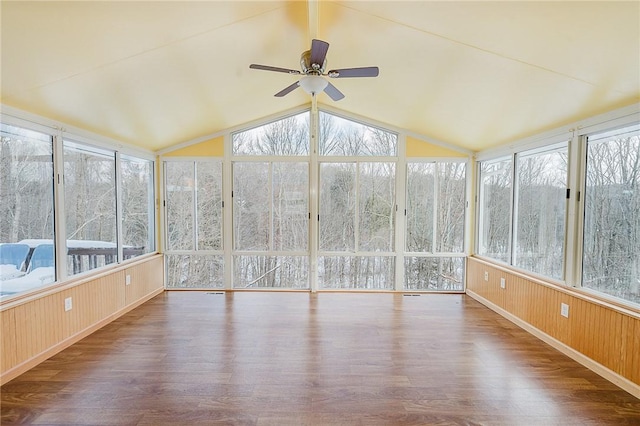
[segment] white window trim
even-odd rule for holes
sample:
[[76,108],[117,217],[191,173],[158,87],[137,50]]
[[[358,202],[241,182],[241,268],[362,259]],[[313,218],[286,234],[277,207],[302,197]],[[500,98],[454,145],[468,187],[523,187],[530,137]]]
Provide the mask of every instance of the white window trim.
[[[584,225],[584,194],[586,182],[586,142],[588,136],[636,125],[640,126],[640,103],[588,118],[551,131],[520,140],[514,143],[480,152],[476,155],[475,186],[477,192],[475,222],[475,252],[478,257],[509,267],[535,277],[561,285],[569,286],[591,291],[599,297],[636,306],[634,302],[627,301],[593,290],[582,287],[582,268]],[[564,280],[559,280],[519,268],[513,265],[513,233],[509,239],[509,250],[511,262],[507,263],[478,253],[482,228],[482,212],[480,207],[482,179],[480,163],[491,162],[511,157],[512,161],[512,193],[510,221],[512,232],[515,225],[513,208],[516,200],[512,199],[515,192],[515,155],[525,153],[531,150],[550,150],[554,144],[568,141],[569,165],[567,184],[570,194],[566,209]]]

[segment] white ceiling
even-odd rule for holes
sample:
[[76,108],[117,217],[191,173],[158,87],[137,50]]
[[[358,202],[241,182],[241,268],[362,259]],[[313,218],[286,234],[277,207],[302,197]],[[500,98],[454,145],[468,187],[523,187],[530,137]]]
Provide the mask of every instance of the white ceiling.
[[310,97],[299,89],[281,99],[272,95],[297,80],[296,76],[248,69],[251,63],[298,69],[300,52],[307,50],[313,37],[329,42],[328,69],[379,65],[380,77],[331,80],[347,97],[335,103],[323,93],[318,102],[474,151],[478,151],[640,101],[640,2],[594,2],[318,1],[181,1],[41,2],[1,1],[2,46],[1,103],[152,150],[157,150],[310,103]]

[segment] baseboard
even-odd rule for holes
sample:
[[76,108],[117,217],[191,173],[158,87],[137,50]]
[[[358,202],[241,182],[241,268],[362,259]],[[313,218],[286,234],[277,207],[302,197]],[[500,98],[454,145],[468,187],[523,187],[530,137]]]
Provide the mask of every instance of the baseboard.
[[4,372],[0,377],[0,386],[5,384],[46,360],[98,330],[118,318],[146,302],[152,298],[164,292],[164,288],[159,288],[145,296],[119,310],[79,332],[61,341],[48,349]]
[[569,357],[636,397],[640,399],[640,385],[637,384],[622,376],[560,341],[536,328],[490,301],[484,298],[471,290],[467,289],[466,293],[474,299],[538,338]]

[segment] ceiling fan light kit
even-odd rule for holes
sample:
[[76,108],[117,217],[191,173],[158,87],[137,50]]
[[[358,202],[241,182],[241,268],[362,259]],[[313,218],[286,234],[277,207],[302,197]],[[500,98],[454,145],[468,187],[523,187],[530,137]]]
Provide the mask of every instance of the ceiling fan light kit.
[[324,91],[328,84],[328,81],[322,77],[318,75],[308,75],[301,78],[299,82],[299,86],[306,92],[312,95],[315,95],[319,93]]
[[378,67],[368,67],[337,69],[329,71],[325,74],[326,62],[326,56],[329,46],[327,42],[313,38],[311,49],[302,53],[300,60],[301,71],[264,65],[254,64],[250,64],[250,69],[254,69],[285,73],[295,75],[304,75],[300,80],[288,86],[273,96],[282,97],[300,87],[306,92],[314,96],[323,91],[336,102],[345,96],[336,88],[323,77],[336,78],[371,77],[376,77],[380,74]]

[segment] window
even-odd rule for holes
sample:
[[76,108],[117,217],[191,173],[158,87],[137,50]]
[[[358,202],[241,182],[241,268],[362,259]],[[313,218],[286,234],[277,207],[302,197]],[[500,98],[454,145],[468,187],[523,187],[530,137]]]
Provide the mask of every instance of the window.
[[480,172],[478,237],[478,253],[506,263],[510,263],[511,217],[512,173],[511,167],[512,163],[512,158],[503,158],[496,160],[481,162],[479,168]]
[[397,135],[388,131],[374,127],[368,126],[343,118],[327,113],[319,112],[320,134],[320,140],[319,153],[323,156],[397,156]]
[[397,134],[320,112],[320,155],[324,156],[319,165],[319,235],[318,282],[319,288],[366,289],[394,289],[395,273],[395,193]]
[[310,151],[309,124],[309,113],[305,112],[292,116],[258,127],[244,131],[232,134],[233,155],[238,156],[246,155],[251,156],[255,155],[260,156],[308,156]]
[[462,162],[443,162],[408,162],[407,169],[406,200],[407,204],[405,241],[406,247],[404,288],[408,290],[425,290],[460,291],[464,289],[464,222],[466,207],[466,165]]
[[64,141],[64,178],[66,225],[67,237],[66,241],[68,257],[67,274],[72,275],[117,262],[115,159],[115,153],[73,142]]
[[321,285],[330,288],[341,288],[349,282],[359,283],[360,288],[380,288],[367,286],[367,282],[372,282],[372,275],[379,274],[381,270],[390,277],[382,288],[393,288],[393,260],[380,257],[380,252],[389,254],[394,251],[395,209],[395,163],[387,162],[328,162],[320,164],[319,235],[319,251],[326,256],[339,253],[343,255],[356,253],[372,255],[377,254],[372,258],[363,258],[343,259],[346,267],[340,267],[341,274],[348,277],[334,280],[337,276],[332,272],[336,269],[335,263],[342,264],[341,260],[333,260],[330,267],[328,258],[319,263]]
[[[404,201],[407,195],[407,232],[411,237],[404,246],[404,224],[398,229],[398,209],[403,216],[405,206],[397,206],[398,174],[404,181],[406,160],[398,157],[398,135],[390,131],[323,112],[318,112],[318,138],[311,134],[309,111],[229,135],[227,141],[231,154],[225,162],[230,168],[224,194],[232,210],[226,213],[232,222],[224,227],[226,247],[214,246],[203,251],[199,227],[206,214],[219,214],[205,209],[196,213],[201,179],[190,162],[167,160],[165,171],[167,264],[169,269],[169,286],[198,288],[213,275],[227,278],[226,288],[245,289],[336,289],[379,290],[464,291],[466,192],[468,159],[410,162],[408,184],[412,189],[399,197]],[[210,256],[222,256],[227,264],[215,263]]]
[[224,288],[223,275],[224,271],[222,225],[222,162],[214,160],[201,160],[199,161],[168,161],[164,162],[165,188],[165,209],[167,250],[166,254],[167,266],[167,288]]
[[[235,252],[241,255],[235,257],[235,270],[234,285],[241,288],[256,287],[277,287],[308,288],[308,245],[309,223],[308,192],[308,162],[237,162],[233,164],[234,188],[234,232]],[[298,273],[293,265],[301,266],[302,272]],[[294,254],[303,255],[304,259],[296,259]]]
[[589,135],[587,139],[587,154],[584,208],[584,236],[582,286],[640,304],[640,127],[638,125],[611,132]]
[[0,132],[0,291],[1,297],[19,293],[54,282],[56,278],[54,247],[54,191],[53,168],[53,138],[49,135],[1,123]]
[[390,290],[394,290],[395,275],[395,265],[394,258],[390,256],[377,256],[373,255],[359,256],[320,256],[318,260],[318,276],[320,288],[327,289]]
[[542,152],[526,152],[516,155],[517,180],[515,200],[515,236],[514,265],[523,269],[561,280],[564,274],[564,250],[568,161],[567,143],[546,149]]
[[[380,288],[393,289],[393,259],[380,256],[380,252],[391,253],[394,249],[395,173],[395,163],[322,163],[320,170],[320,192],[319,249],[325,256],[319,263],[319,276],[321,288],[360,288],[365,289]],[[332,252],[345,254],[350,253],[369,254],[364,257],[347,256],[341,259],[331,259]]]
[[356,206],[355,199],[356,163],[323,163],[320,170],[321,182],[319,207],[320,211],[320,251],[355,251]]
[[120,160],[121,180],[122,220],[123,258],[129,259],[155,250],[154,226],[155,222],[153,179],[153,162],[130,156],[122,155]]
[[[566,198],[568,175],[568,143],[564,142],[518,153],[512,157],[480,162],[480,168],[478,239],[478,253],[537,274],[560,280],[564,279],[566,212],[567,203]],[[515,164],[515,185],[512,184],[513,170],[511,164]]]
[[[72,134],[3,114],[0,129],[0,296],[9,297],[89,271],[155,251],[155,222],[154,161],[99,145],[98,140],[94,143],[75,140]],[[66,259],[61,265],[56,259]]]
[[234,159],[232,164],[233,182],[233,287],[238,288],[283,288],[306,289],[310,288],[309,271],[309,156],[310,150],[309,111],[252,129],[232,134],[232,142]]

